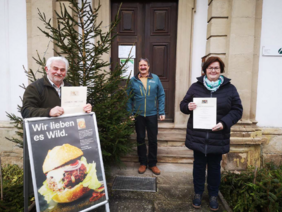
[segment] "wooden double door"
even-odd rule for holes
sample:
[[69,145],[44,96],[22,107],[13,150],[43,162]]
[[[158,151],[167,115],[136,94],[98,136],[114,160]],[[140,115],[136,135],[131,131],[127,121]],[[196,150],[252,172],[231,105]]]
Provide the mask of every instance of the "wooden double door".
[[166,120],[169,121],[173,121],[174,115],[175,89],[176,50],[177,22],[177,11],[178,5],[177,1],[162,1],[154,0],[156,1],[142,0],[143,1],[111,0],[111,11],[112,21],[117,13],[121,2],[123,3],[120,12],[120,22],[117,28],[118,35],[112,44],[111,56],[113,64],[119,63],[118,50],[119,45],[130,45],[134,44],[136,47],[136,57],[134,60],[134,75],[138,73],[138,63],[140,58],[148,58],[150,62],[150,72],[159,76],[166,94],[165,104]]

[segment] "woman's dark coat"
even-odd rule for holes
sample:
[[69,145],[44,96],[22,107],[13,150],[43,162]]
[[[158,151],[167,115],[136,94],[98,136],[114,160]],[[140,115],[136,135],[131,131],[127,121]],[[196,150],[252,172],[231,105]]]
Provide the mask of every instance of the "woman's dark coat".
[[[241,100],[235,86],[230,83],[230,79],[224,77],[224,81],[217,91],[213,92],[213,93],[206,88],[203,83],[203,76],[199,77],[197,82],[192,84],[184,98],[180,104],[180,110],[185,114],[191,114],[187,124],[187,129],[186,140],[185,145],[190,149],[194,150],[199,151],[205,154],[213,153],[224,154],[229,152],[230,146],[230,129],[233,125],[237,123],[242,116],[243,109],[242,107]],[[220,122],[224,125],[224,129],[219,131],[204,130],[200,129],[193,129],[193,112],[188,109],[188,104],[193,101],[194,97],[217,97],[217,123]]]

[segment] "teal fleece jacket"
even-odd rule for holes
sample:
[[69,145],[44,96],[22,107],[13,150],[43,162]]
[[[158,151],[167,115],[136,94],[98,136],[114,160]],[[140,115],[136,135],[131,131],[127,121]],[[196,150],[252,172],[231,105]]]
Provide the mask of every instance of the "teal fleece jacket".
[[[165,115],[165,93],[162,85],[160,80],[158,76],[150,73],[147,82],[147,86],[146,90],[141,80],[138,77],[139,72],[137,75],[131,78],[129,84],[129,88],[127,91],[128,93],[131,97],[128,102],[127,105],[127,110],[133,114],[137,114],[146,117],[146,116],[150,116],[157,115],[158,112],[160,116],[161,115]],[[157,101],[158,103],[158,107],[159,111],[157,111]]]

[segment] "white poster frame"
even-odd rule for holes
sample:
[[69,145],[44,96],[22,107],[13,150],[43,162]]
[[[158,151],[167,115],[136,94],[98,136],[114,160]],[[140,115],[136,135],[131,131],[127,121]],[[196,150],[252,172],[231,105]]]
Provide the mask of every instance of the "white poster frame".
[[97,125],[96,116],[94,112],[90,112],[92,113],[78,114],[73,114],[60,117],[42,117],[30,118],[24,119],[25,130],[27,141],[30,161],[32,180],[33,185],[34,193],[36,208],[37,212],[40,212],[39,199],[38,194],[37,192],[38,188],[36,184],[36,178],[34,166],[34,160],[30,135],[29,124],[27,123],[42,120],[48,120],[57,119],[76,116],[91,116],[93,117],[94,127],[95,129],[98,148],[102,174],[104,187],[105,195],[106,200],[102,202],[80,211],[80,212],[84,212],[92,210],[99,207],[103,205],[105,205],[106,211],[110,212],[109,203],[109,197],[108,193],[106,180],[104,167],[101,148],[98,129]]

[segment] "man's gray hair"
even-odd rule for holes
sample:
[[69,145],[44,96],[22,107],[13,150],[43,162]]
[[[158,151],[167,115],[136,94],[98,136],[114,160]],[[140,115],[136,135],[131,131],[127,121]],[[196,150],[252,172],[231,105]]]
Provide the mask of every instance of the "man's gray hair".
[[147,62],[148,66],[150,66],[150,64],[149,59],[145,58],[141,58],[140,57],[139,62],[143,61]]
[[49,71],[50,69],[50,67],[53,61],[62,61],[64,62],[66,67],[66,71],[68,70],[69,64],[69,63],[66,58],[59,56],[56,56],[52,57],[48,58],[48,59],[46,63],[46,67],[47,67]]

